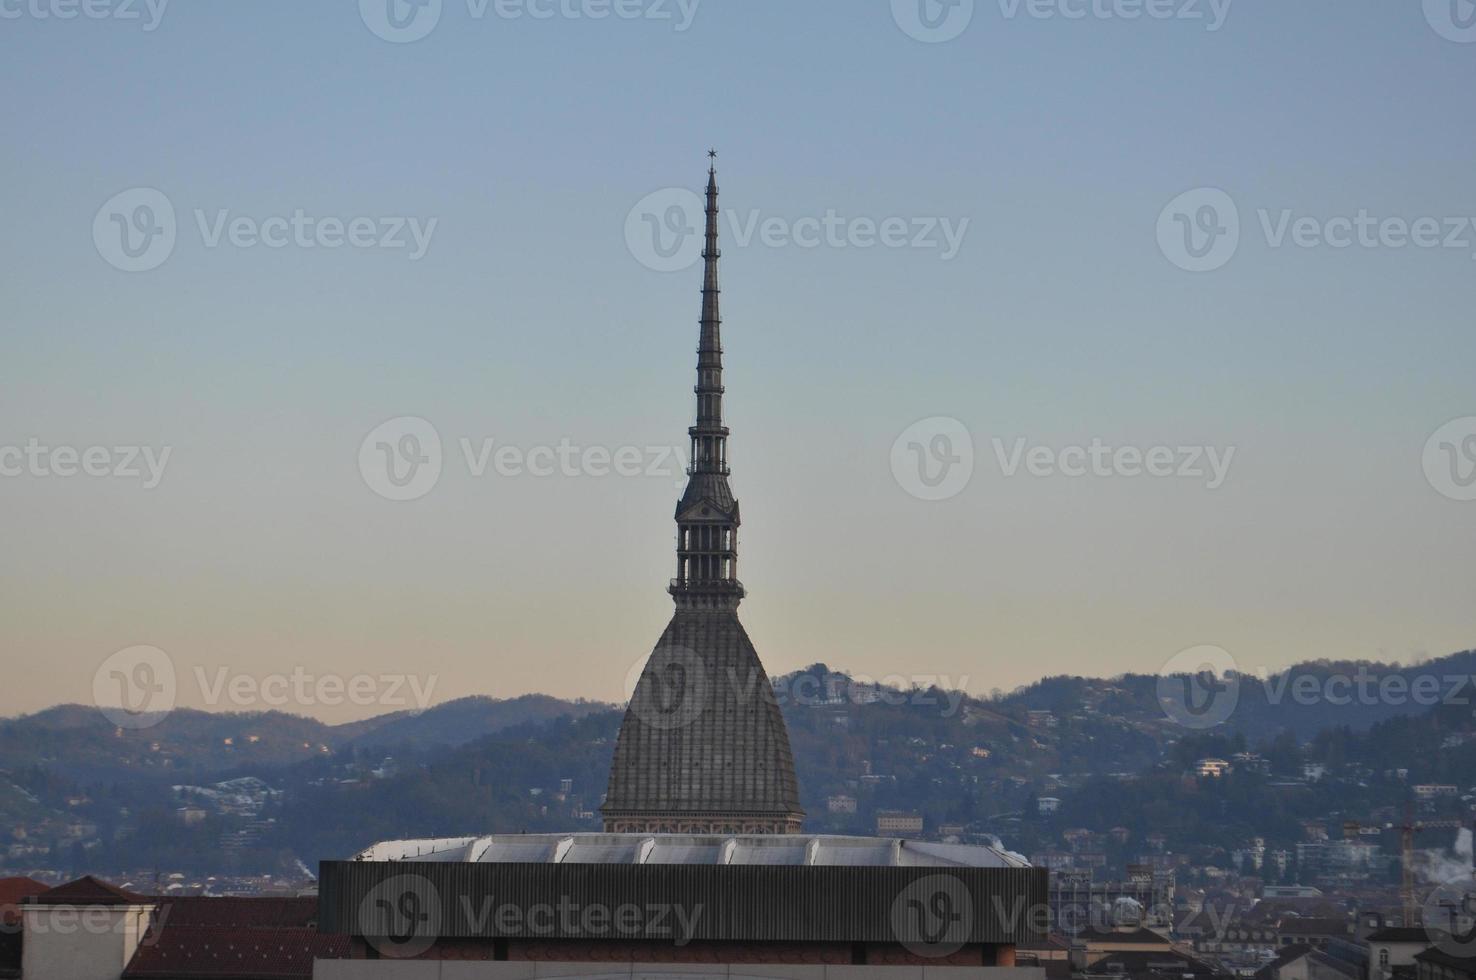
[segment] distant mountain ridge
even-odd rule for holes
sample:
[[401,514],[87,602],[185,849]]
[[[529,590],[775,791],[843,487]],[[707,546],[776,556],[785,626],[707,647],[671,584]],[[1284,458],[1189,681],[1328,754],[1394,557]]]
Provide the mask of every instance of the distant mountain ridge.
[[[1472,684],[1443,680],[1476,673],[1476,653],[1468,651],[1414,665],[1318,661],[1266,679],[1239,676],[1235,710],[1222,725],[1198,731],[1166,716],[1155,676],[1054,677],[982,699],[928,687],[906,691],[858,681],[821,663],[774,679],[796,760],[807,830],[873,834],[877,812],[896,808],[924,813],[928,828],[954,827],[1005,836],[1016,850],[1055,846],[1061,827],[1163,829],[1181,848],[1235,848],[1246,835],[1268,834],[1288,846],[1303,820],[1337,812],[1368,820],[1373,806],[1403,807],[1413,783],[1434,782],[1476,787],[1476,721],[1471,708],[1394,698],[1337,703],[1338,678],[1371,677],[1374,691],[1414,690],[1421,677],[1433,677],[1439,695],[1476,698]],[[510,700],[468,696],[416,714],[399,712],[340,726],[282,713],[216,714],[179,709],[150,729],[120,732],[97,710],[68,704],[0,724],[0,813],[29,833],[12,845],[49,847],[48,862],[75,859],[78,868],[157,865],[209,872],[289,866],[347,854],[385,837],[599,829],[598,814],[622,710],[616,706],[527,694]],[[206,821],[185,828],[175,816],[180,786],[208,787],[244,776],[271,787],[256,810],[234,813],[214,804]],[[1260,752],[1224,781],[1195,781],[1193,766],[1203,756],[1234,757]],[[227,834],[250,834],[251,845],[224,854],[219,844]],[[1059,798],[1059,817],[1040,816],[1037,797]],[[1324,768],[1327,777],[1305,775],[1307,763]]]
[[[159,769],[202,776],[242,767],[287,765],[346,748],[461,746],[511,728],[611,710],[619,706],[534,693],[504,699],[475,695],[444,702],[421,712],[398,711],[336,726],[285,712],[209,712],[183,708],[171,712],[150,728],[119,731],[97,708],[68,703],[0,722],[0,770],[42,765],[81,782],[117,776],[120,769],[144,775]],[[1263,678],[1247,673],[1239,674],[1236,708],[1216,731],[1264,741],[1289,730],[1303,741],[1332,726],[1364,731],[1386,720],[1428,712],[1433,696],[1446,703],[1476,703],[1476,650],[1469,650],[1411,665],[1355,660],[1305,662]],[[938,691],[938,703],[950,703],[977,721],[992,719],[1000,725],[1029,710],[1067,714],[1088,706],[1095,713],[1147,731],[1174,726],[1159,701],[1159,676],[1125,673],[1109,678],[1056,675],[990,698]],[[799,679],[819,674],[846,677],[819,664],[774,678],[777,690],[805,690]],[[1359,691],[1358,677],[1372,678]]]
[[512,727],[567,717],[576,718],[612,707],[598,702],[566,701],[538,693],[506,699],[472,696],[444,702],[421,712],[398,711],[359,721],[333,725],[285,712],[208,712],[184,707],[164,714],[156,724],[138,729],[119,729],[97,708],[75,704],[61,705],[17,718],[0,720],[0,769],[12,770],[38,765],[78,782],[117,779],[122,772],[176,782],[182,776],[198,778],[245,767],[290,765],[349,747],[382,747],[408,744],[424,750],[436,746],[456,747]]
[[[1476,650],[1468,650],[1410,665],[1361,660],[1320,660],[1303,662],[1262,676],[1248,672],[1237,672],[1234,696],[1236,706],[1217,731],[1243,734],[1252,741],[1272,738],[1288,730],[1304,741],[1326,728],[1345,727],[1361,732],[1390,719],[1424,714],[1439,704],[1476,704]],[[1084,704],[1094,704],[1099,711],[1136,722],[1171,724],[1158,699],[1159,676],[1128,673],[1104,680],[1065,675],[1045,678],[1002,697],[994,704],[1038,710],[1067,711]]]

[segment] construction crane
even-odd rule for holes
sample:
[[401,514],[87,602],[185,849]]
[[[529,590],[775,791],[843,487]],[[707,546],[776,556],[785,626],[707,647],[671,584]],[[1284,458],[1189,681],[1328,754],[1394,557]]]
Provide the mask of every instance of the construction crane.
[[1416,927],[1417,909],[1413,864],[1414,856],[1414,836],[1416,832],[1434,829],[1452,829],[1459,830],[1467,826],[1466,821],[1459,819],[1416,821],[1412,820],[1412,812],[1407,808],[1404,822],[1401,828],[1401,862],[1402,866],[1401,899],[1404,923],[1406,927]]
[[[1401,880],[1400,899],[1404,927],[1414,927],[1418,925],[1418,904],[1416,896],[1414,861],[1414,837],[1416,833],[1427,830],[1446,829],[1460,830],[1472,826],[1464,819],[1414,820],[1412,809],[1407,806],[1403,823],[1397,827],[1400,833]],[[1344,825],[1344,837],[1355,836],[1365,828],[1355,821],[1346,821]],[[1369,829],[1392,829],[1392,824],[1386,827]]]

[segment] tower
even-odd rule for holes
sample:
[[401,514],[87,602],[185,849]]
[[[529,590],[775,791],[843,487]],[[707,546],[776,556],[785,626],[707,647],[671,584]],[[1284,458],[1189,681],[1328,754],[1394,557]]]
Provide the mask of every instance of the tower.
[[745,591],[737,576],[739,506],[729,485],[728,428],[723,424],[723,381],[719,273],[718,190],[714,165],[709,170],[706,200],[702,305],[697,356],[696,421],[689,429],[691,458],[686,488],[676,507],[677,541],[676,574],[667,588],[677,608],[637,682],[618,737],[602,816],[608,832],[728,833],[797,833],[803,820],[788,734],[768,677],[736,613]]

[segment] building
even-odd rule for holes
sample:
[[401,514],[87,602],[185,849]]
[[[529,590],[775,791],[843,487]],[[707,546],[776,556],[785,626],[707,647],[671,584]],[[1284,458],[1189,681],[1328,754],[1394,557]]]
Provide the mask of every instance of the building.
[[841,794],[827,797],[827,809],[829,813],[856,814],[858,807],[856,797]]
[[688,484],[676,508],[677,539],[676,572],[668,590],[677,607],[635,687],[617,740],[605,802],[601,808],[606,832],[716,834],[799,833],[803,818],[788,733],[766,672],[736,613],[745,591],[737,575],[740,510],[729,484],[728,428],[724,425],[719,267],[718,196],[715,168],[710,168],[707,189],[704,271],[696,386],[697,420],[689,430],[691,452]]
[[1431,801],[1443,797],[1456,797],[1459,792],[1457,786],[1449,784],[1420,784],[1413,787],[1414,794],[1420,801]]
[[[923,828],[920,814],[896,815],[898,835],[878,838],[804,835],[787,734],[767,677],[735,613],[744,591],[736,576],[738,507],[728,486],[718,302],[717,184],[710,167],[707,194],[705,266],[691,478],[677,510],[677,576],[669,586],[677,611],[639,679],[621,727],[603,811],[606,833],[501,835],[385,842],[320,867],[320,929],[348,937],[348,959],[318,961],[314,975],[322,980],[477,977],[516,980],[545,976],[626,977],[678,973],[783,977],[787,980],[897,980],[943,966],[960,978],[1014,967],[1016,946],[1043,944],[1048,932],[1047,874],[1002,847],[903,840],[899,832]],[[1039,967],[1020,977],[1040,980]]]
[[1327,949],[1334,940],[1350,941],[1354,939],[1357,927],[1355,922],[1344,917],[1303,916],[1288,915],[1281,917],[1276,926],[1276,943],[1279,948],[1300,944],[1323,950]]
[[1051,814],[1056,812],[1060,809],[1061,802],[1060,798],[1050,797],[1037,797],[1037,812],[1040,814]]
[[1304,945],[1295,944],[1279,950],[1277,956],[1254,974],[1255,980],[1365,980],[1365,960],[1361,951],[1350,944],[1343,943],[1331,949],[1323,950]]
[[319,975],[328,978],[390,978],[397,974],[366,961],[403,959],[585,964],[590,975],[606,975],[639,964],[785,964],[793,966],[1012,966],[1018,943],[1041,943],[1047,934],[1044,918],[1019,912],[1044,906],[1046,875],[1002,848],[890,839],[802,835],[522,834],[381,843],[348,860],[321,863],[320,924],[324,932],[350,935],[349,962],[320,965]]
[[27,897],[21,906],[23,936],[22,971],[23,980],[117,980],[139,946],[152,921],[157,902],[90,876]]
[[1308,956],[1312,951],[1311,947],[1303,945],[1292,945],[1276,951],[1275,958],[1254,972],[1254,980],[1308,980],[1309,964]]
[[1321,883],[1340,883],[1352,880],[1361,880],[1384,867],[1385,861],[1380,844],[1346,839],[1313,841],[1296,844],[1298,872],[1302,875],[1309,875]]
[[1117,952],[1102,957],[1090,965],[1073,971],[1070,976],[1078,980],[1208,980],[1212,978],[1228,978],[1229,974],[1209,963],[1176,949],[1166,947],[1161,950]]
[[922,834],[924,826],[924,819],[922,815],[914,812],[882,810],[876,814],[876,826],[878,836],[901,836]]
[[122,974],[123,980],[250,980],[269,977],[275,980],[310,980],[318,962],[344,958],[348,952],[348,937],[320,931],[317,927],[317,898],[290,898],[191,897],[160,900],[150,928]]
[[1160,978],[1178,980],[1189,978],[1227,976],[1222,970],[1175,947],[1162,935],[1146,928],[1119,928],[1115,929],[1090,929],[1077,936],[1070,953],[1072,969],[1071,976],[1080,980],[1139,978]]
[[1476,980],[1476,956],[1464,956],[1442,950],[1437,946],[1416,955],[1416,980]]
[[1227,775],[1232,769],[1232,764],[1227,760],[1216,758],[1206,758],[1198,761],[1196,765],[1196,771],[1199,776],[1217,778]]
[[136,894],[91,876],[26,897],[22,904],[24,965],[7,975],[32,980],[312,980],[316,962],[345,956],[348,950],[347,937],[318,931],[316,898],[271,898],[161,897]]
[[31,897],[48,891],[50,886],[28,877],[9,877],[0,879],[0,977],[21,977],[23,942],[22,914],[19,907],[22,902]]
[[1365,939],[1368,958],[1368,980],[1391,980],[1399,967],[1409,968],[1405,972],[1413,973],[1416,962],[1415,957],[1430,947],[1432,943],[1424,927],[1385,926],[1370,933]]
[[[1095,880],[1091,870],[1058,871],[1050,875],[1048,901],[1057,932],[1076,934],[1089,929],[1114,929],[1126,918],[1133,918],[1132,925],[1167,931],[1173,921],[1175,880],[1173,875],[1139,865],[1128,865],[1126,876],[1120,880]],[[1124,916],[1124,910],[1130,907],[1136,910],[1132,917]]]

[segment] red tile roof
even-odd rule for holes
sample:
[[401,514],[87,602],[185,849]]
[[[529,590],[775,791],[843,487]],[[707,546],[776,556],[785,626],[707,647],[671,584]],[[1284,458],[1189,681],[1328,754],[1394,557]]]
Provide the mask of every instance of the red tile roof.
[[74,881],[43,891],[28,898],[28,904],[88,906],[109,906],[143,904],[151,904],[154,899],[125,890],[100,879],[87,875]]
[[48,886],[28,877],[0,878],[0,921],[8,925],[13,925],[20,920],[18,905],[26,898],[48,891]]
[[162,901],[159,917],[165,925],[256,927],[314,927],[317,921],[318,903],[316,897],[177,897]]
[[277,980],[281,978],[312,978],[314,959],[347,957],[349,945],[348,936],[323,935],[310,928],[237,927],[166,924],[161,930],[146,937],[121,975],[128,980],[182,980],[207,977],[240,980]]
[[232,978],[236,980],[310,980],[315,959],[345,958],[350,952],[347,936],[322,934],[316,930],[317,898],[180,897],[164,899],[150,929],[122,975],[129,980],[191,980],[195,978]]

